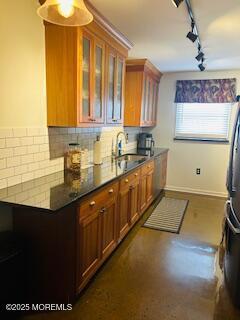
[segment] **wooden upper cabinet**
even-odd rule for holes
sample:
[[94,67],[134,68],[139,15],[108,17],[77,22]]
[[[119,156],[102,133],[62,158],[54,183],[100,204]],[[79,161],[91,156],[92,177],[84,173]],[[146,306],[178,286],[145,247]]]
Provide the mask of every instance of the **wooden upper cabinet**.
[[106,120],[107,124],[123,124],[123,113],[124,91],[125,64],[125,58],[115,50],[112,48],[108,47],[107,54],[107,60],[106,64],[107,66],[107,90],[106,113]]
[[47,104],[48,126],[79,127],[102,126],[106,123],[111,124],[115,124],[122,123],[123,117],[125,66],[125,60],[132,45],[121,33],[117,30],[90,4],[85,2],[94,16],[94,21],[85,27],[66,27],[45,23],[46,55],[47,93]]
[[125,100],[124,123],[125,126],[136,126],[147,127],[156,125],[158,97],[159,85],[161,77],[160,71],[155,67],[146,59],[130,59],[126,61]]
[[82,92],[82,96],[81,107],[79,115],[79,123],[104,123],[104,83],[105,61],[104,62],[105,54],[105,46],[104,42],[87,32],[83,32],[82,45],[82,88],[80,88]]

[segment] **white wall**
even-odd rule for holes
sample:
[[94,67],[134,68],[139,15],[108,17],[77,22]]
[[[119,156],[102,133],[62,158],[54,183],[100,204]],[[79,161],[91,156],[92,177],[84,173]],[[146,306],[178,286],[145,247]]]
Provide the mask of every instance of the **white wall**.
[[37,16],[36,11],[39,4],[37,0],[14,0],[8,1],[0,0],[0,11],[1,15],[0,22],[0,37],[1,41],[0,60],[0,94],[1,98],[0,107],[0,127],[23,127],[46,126],[46,104],[45,81],[44,27],[41,19]]
[[[207,72],[202,73],[198,72],[172,73],[164,74],[161,80],[160,88],[158,118],[158,125],[153,131],[154,137],[156,141],[156,145],[163,147],[167,147],[170,149],[168,166],[167,189],[190,192],[208,194],[220,196],[227,196],[225,185],[228,162],[230,145],[200,142],[177,141],[173,141],[175,125],[175,106],[174,102],[176,85],[176,80],[198,79],[221,78],[236,77],[238,80],[238,94],[240,91],[240,70],[235,71]],[[236,108],[236,103],[232,112],[231,126],[233,124]],[[196,168],[201,168],[201,175],[196,175]]]

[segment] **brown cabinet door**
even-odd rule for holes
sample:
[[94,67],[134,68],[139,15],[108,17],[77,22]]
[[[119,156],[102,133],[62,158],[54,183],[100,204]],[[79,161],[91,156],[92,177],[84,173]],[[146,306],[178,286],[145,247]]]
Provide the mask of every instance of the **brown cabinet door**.
[[91,97],[92,99],[92,119],[89,121],[93,121],[95,123],[103,123],[104,121],[105,96],[104,90],[105,88],[105,52],[105,46],[104,42],[94,37],[93,58],[93,93]]
[[157,114],[158,102],[158,98],[159,84],[160,83],[156,82],[154,84],[154,94],[153,103],[152,120],[152,124],[153,126],[156,125],[157,121]]
[[107,67],[107,81],[106,89],[107,87],[106,111],[106,122],[109,124],[121,124],[123,121],[123,100],[124,102],[123,96],[124,92],[125,68],[125,59],[119,55],[117,51],[109,47],[108,46],[107,53],[106,63]]
[[117,71],[116,78],[117,76],[116,85],[116,103],[114,107],[113,120],[116,123],[123,123],[123,111],[124,91],[124,84],[125,76],[124,78],[125,70],[125,62],[124,58],[118,55],[117,56]]
[[102,253],[102,257],[103,259],[109,255],[114,249],[116,247],[117,241],[116,233],[117,219],[117,201],[115,198],[108,202],[104,208],[102,208],[100,212],[102,221],[102,250],[101,248]]
[[147,205],[148,205],[152,202],[153,198],[153,170],[151,171],[147,174],[147,183],[146,181],[147,189],[146,193],[147,195]]
[[88,216],[85,217],[80,220],[79,236],[80,254],[80,274],[81,280],[80,278],[80,283],[89,278],[93,275],[97,268],[100,262],[101,256],[101,226],[100,211],[98,210],[93,212]]
[[122,239],[127,233],[130,228],[129,221],[130,201],[130,191],[129,187],[128,187],[123,190],[120,191],[119,200],[119,238]]
[[[82,99],[81,104],[81,108],[79,118],[80,122],[86,123],[91,122],[92,114],[91,87],[92,89],[92,66],[93,44],[93,39],[92,37],[89,33],[85,32],[83,33],[82,44],[82,58],[81,56],[82,62],[82,91],[81,95]],[[65,84],[68,85],[70,84]]]
[[130,221],[129,221],[131,225],[135,223],[138,220],[139,216],[139,180],[134,183],[134,184],[130,186]]
[[154,87],[154,83],[152,79],[150,77],[149,79],[149,93],[148,98],[147,113],[146,122],[148,126],[151,126],[152,124],[152,111],[153,103]]
[[105,98],[104,91],[105,77],[104,79],[105,59],[105,46],[104,42],[99,39],[89,32],[85,31],[83,32],[82,49],[82,93],[82,105],[79,116],[80,122],[85,123],[99,124],[104,122],[104,104]]
[[144,77],[143,94],[142,108],[141,113],[141,126],[145,126],[147,122],[147,116],[148,106],[149,88],[149,78],[145,73]]
[[140,186],[140,200],[139,198],[140,206],[140,214],[142,214],[145,210],[147,206],[147,175],[145,174],[141,177]]

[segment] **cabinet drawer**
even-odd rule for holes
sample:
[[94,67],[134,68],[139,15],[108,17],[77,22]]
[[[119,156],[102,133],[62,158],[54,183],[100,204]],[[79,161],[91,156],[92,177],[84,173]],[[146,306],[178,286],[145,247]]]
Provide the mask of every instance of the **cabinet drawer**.
[[85,216],[91,214],[96,211],[101,209],[101,208],[105,206],[106,202],[117,197],[118,191],[118,182],[115,183],[110,185],[92,194],[80,203],[79,209],[80,211],[80,216],[79,214],[80,219]]
[[121,191],[127,188],[128,188],[137,181],[139,180],[140,176],[140,169],[135,170],[134,172],[127,175],[123,178],[120,181],[120,189]]
[[144,165],[141,169],[141,174],[144,175],[145,175],[154,169],[154,160],[151,161]]

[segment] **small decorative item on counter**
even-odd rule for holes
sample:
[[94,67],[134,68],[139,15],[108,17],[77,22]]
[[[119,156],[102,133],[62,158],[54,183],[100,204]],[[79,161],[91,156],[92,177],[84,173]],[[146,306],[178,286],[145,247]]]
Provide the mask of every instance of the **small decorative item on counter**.
[[95,165],[99,165],[102,164],[102,147],[100,139],[100,136],[97,136],[97,139],[94,143],[94,148],[93,161]]
[[66,154],[66,169],[74,173],[80,174],[81,164],[81,151],[80,147],[78,143],[70,143],[68,152]]

